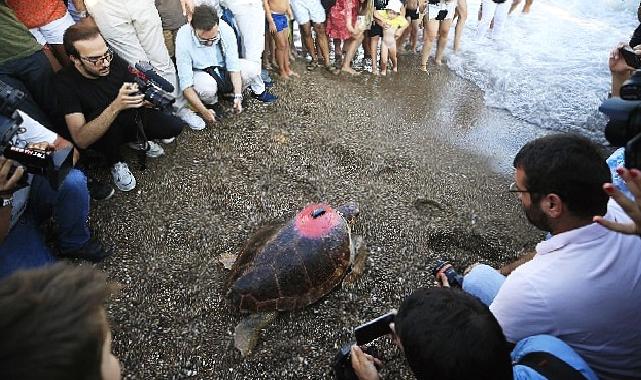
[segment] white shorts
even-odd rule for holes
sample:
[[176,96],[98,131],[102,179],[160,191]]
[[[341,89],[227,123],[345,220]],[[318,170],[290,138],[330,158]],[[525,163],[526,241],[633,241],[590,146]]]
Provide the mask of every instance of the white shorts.
[[66,30],[75,23],[68,11],[64,16],[41,27],[30,29],[30,31],[39,43],[44,46],[45,44],[56,45],[63,45],[63,37]]
[[314,23],[320,23],[325,22],[326,18],[325,10],[322,5],[320,0],[291,0],[291,6],[296,22],[300,25],[307,24],[310,20]]
[[435,20],[441,10],[447,10],[447,14],[444,20],[450,20],[454,18],[455,14],[456,7],[458,2],[457,0],[447,0],[449,1],[441,2],[438,4],[428,4],[425,13],[425,17],[429,20]]

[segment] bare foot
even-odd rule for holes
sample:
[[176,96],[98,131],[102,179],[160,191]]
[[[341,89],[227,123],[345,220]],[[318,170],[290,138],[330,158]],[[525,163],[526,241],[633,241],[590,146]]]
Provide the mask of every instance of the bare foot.
[[421,65],[420,68],[421,71],[425,72],[429,71],[427,69],[427,65],[425,64],[426,65]]
[[387,70],[381,70],[380,75],[382,76],[386,76],[387,74]]
[[393,67],[392,70],[394,72],[398,72],[398,68],[397,67]]
[[438,66],[442,66],[443,64],[442,60],[438,59],[436,60],[435,61],[436,65]]
[[360,74],[360,73],[356,71],[352,68],[348,67],[349,68],[341,68],[341,70],[339,71],[347,73],[353,76],[361,75]]
[[289,74],[285,73],[279,73],[279,79],[285,80],[289,80],[290,78]]
[[300,75],[292,70],[289,70],[288,76],[294,77],[296,78],[300,78]]

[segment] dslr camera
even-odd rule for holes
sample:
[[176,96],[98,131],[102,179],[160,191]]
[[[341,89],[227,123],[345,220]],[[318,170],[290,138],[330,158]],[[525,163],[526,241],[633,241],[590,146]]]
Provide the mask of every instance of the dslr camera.
[[[355,328],[354,335],[356,342],[351,342],[342,346],[334,359],[333,366],[336,380],[359,380],[354,372],[351,361],[351,347],[355,344],[362,346],[366,345],[378,338],[386,335],[393,334],[389,326],[394,320],[397,311],[392,311]],[[375,356],[374,347],[366,347],[362,350],[368,354]]]
[[129,66],[129,71],[134,77],[134,82],[139,86],[139,92],[133,95],[144,95],[145,100],[153,104],[154,107],[164,112],[171,113],[173,104],[176,98],[171,94],[174,92],[174,87],[170,82],[158,75],[151,63],[144,61],[140,61],[133,67]]
[[[54,189],[58,188],[73,165],[73,148],[71,147],[55,151],[49,150],[29,149],[14,145],[15,137],[25,130],[19,126],[24,122],[17,109],[26,94],[0,81],[0,150],[5,158],[10,159],[24,166],[27,173],[44,176]],[[27,177],[25,174],[18,184],[18,188],[27,186]],[[15,167],[11,170],[10,175],[15,171]]]
[[625,147],[625,167],[629,169],[635,168],[641,170],[641,70],[635,70],[632,76],[628,80],[624,82],[620,90],[621,98],[611,98],[604,101],[598,109],[610,119],[605,128],[605,137],[612,146],[617,147]]

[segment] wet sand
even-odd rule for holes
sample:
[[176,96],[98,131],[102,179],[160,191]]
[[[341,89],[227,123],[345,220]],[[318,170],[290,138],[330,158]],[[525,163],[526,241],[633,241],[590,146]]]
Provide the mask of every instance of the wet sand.
[[[304,78],[275,85],[273,92],[281,97],[277,104],[268,106],[250,100],[246,112],[202,132],[186,130],[175,145],[166,146],[167,156],[151,161],[146,172],[134,171],[139,186],[129,194],[119,193],[107,202],[93,203],[91,223],[100,238],[116,247],[117,253],[100,267],[125,286],[120,295],[112,300],[108,309],[114,333],[114,350],[122,361],[125,379],[189,378],[216,379],[330,379],[330,363],[341,345],[351,340],[352,327],[394,308],[415,288],[433,285],[429,270],[437,258],[448,258],[461,268],[478,260],[499,266],[515,258],[522,247],[536,243],[543,236],[528,225],[514,196],[506,191],[511,180],[511,157],[521,145],[539,132],[500,111],[484,108],[481,90],[444,69],[431,67],[429,75],[418,71],[412,58],[401,57],[401,75],[386,78],[337,76],[321,70],[307,74],[301,61],[294,66]],[[249,235],[266,222],[288,219],[310,202],[326,201],[334,205],[353,200],[359,202],[362,213],[355,232],[364,236],[370,253],[364,275],[356,284],[339,288],[305,310],[281,314],[263,333],[253,355],[243,360],[233,346],[233,330],[240,317],[229,310],[223,285],[227,272],[217,260],[221,254],[238,252]],[[400,352],[385,339],[376,343],[386,363],[382,376],[387,379],[412,378]]]

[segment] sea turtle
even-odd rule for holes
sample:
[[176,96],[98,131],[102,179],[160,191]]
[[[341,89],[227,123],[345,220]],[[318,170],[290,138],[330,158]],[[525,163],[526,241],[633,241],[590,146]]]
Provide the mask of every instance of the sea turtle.
[[274,319],[277,311],[287,311],[301,309],[319,300],[344,280],[348,282],[353,281],[364,269],[366,250],[361,238],[352,236],[351,226],[359,212],[358,207],[355,203],[349,203],[335,209],[327,204],[309,204],[288,223],[271,225],[258,230],[248,241],[231,269],[227,282],[229,290],[227,294],[234,308],[244,314],[252,313],[239,323],[235,330],[235,345],[244,357],[250,353],[256,342],[259,330]]

